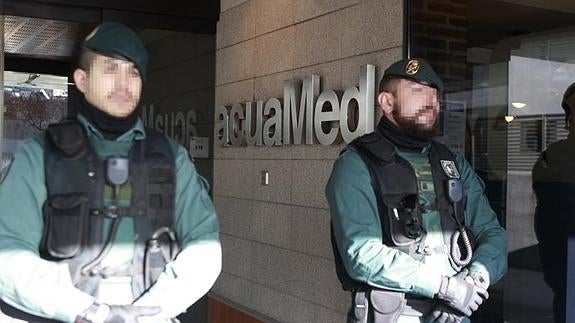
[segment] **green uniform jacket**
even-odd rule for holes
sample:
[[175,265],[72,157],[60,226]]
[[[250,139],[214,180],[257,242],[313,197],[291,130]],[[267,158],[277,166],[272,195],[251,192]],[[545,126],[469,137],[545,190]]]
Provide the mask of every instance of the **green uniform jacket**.
[[[45,182],[43,150],[44,133],[37,138],[31,139],[20,145],[16,151],[9,173],[0,187],[0,295],[1,299],[11,305],[32,314],[67,322],[71,322],[93,302],[95,298],[73,287],[67,264],[43,260],[38,256],[43,227],[42,207],[47,197]],[[198,174],[186,150],[170,139],[170,144],[175,152],[176,178],[175,230],[182,250],[174,261],[169,264],[154,286],[135,302],[136,305],[150,305],[162,307],[162,312],[150,321],[159,322],[178,315],[208,291],[219,274],[221,267],[221,251],[217,218],[209,195],[207,182]],[[140,119],[132,129],[113,141],[104,139],[100,133],[81,116],[78,117],[98,155],[103,158],[112,155],[127,156],[134,141],[145,138],[144,128]],[[115,244],[119,241],[126,242],[125,247],[110,251],[111,258],[131,257],[134,238],[126,237],[126,233],[134,235],[130,218],[124,218],[121,224]],[[123,284],[124,291],[130,286],[129,281]],[[107,259],[112,263],[118,259]],[[105,299],[97,301],[111,302]]]
[[[376,287],[399,291],[431,298],[438,292],[442,275],[453,275],[453,269],[435,266],[418,261],[409,255],[396,249],[388,247],[382,243],[382,232],[376,199],[371,183],[371,179],[368,169],[356,151],[347,148],[336,161],[326,188],[326,194],[330,209],[334,234],[344,267],[351,278]],[[457,163],[467,198],[466,207],[466,223],[476,237],[477,246],[469,267],[470,271],[479,271],[492,283],[500,279],[507,270],[507,241],[505,231],[500,225],[484,193],[484,184],[462,157],[457,155]],[[442,227],[438,215],[433,221],[426,221],[424,213],[424,224],[428,233]]]

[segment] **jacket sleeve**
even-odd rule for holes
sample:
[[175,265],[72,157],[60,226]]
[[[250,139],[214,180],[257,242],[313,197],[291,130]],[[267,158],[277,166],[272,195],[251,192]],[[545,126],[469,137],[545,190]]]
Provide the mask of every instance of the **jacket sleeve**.
[[439,271],[416,260],[407,254],[382,244],[383,238],[375,194],[372,187],[369,171],[357,153],[351,150],[346,150],[336,161],[326,188],[326,195],[330,209],[333,229],[338,250],[346,270],[350,277],[355,280],[367,283],[371,286],[405,292],[431,298],[438,292],[441,281],[441,275]]
[[505,231],[498,221],[497,216],[491,207],[485,193],[485,186],[483,182],[473,170],[469,164],[462,156],[458,155],[457,162],[460,167],[466,200],[466,222],[476,239],[476,247],[469,268],[470,272],[478,272],[488,279],[491,284],[496,282],[503,277],[507,269],[507,236]]
[[155,284],[141,297],[133,304],[145,306],[158,306],[162,307],[162,312],[152,317],[139,319],[141,323],[165,321],[183,312],[200,298],[207,293],[215,282],[221,270],[221,248],[219,240],[219,227],[215,211],[208,193],[208,184],[197,172],[185,149],[179,145],[176,157],[176,216],[175,221],[176,231],[182,250],[173,262],[169,263]]
[[73,322],[76,316],[84,311],[94,300],[91,296],[75,288],[71,280],[67,264],[46,261],[40,258],[38,252],[43,229],[42,207],[47,195],[44,182],[43,149],[37,141],[29,140],[16,150],[11,168],[0,188],[0,264],[0,298],[9,305],[31,314],[67,322]]

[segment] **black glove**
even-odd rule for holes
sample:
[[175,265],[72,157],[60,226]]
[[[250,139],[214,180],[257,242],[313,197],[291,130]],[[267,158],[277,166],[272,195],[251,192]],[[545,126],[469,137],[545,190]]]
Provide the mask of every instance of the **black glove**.
[[161,312],[161,308],[156,306],[144,306],[122,305],[111,305],[109,314],[104,323],[138,323],[138,317],[148,316],[152,316],[157,314]]
[[427,316],[425,322],[430,323],[461,323],[465,317],[464,315],[446,305],[442,304],[438,304],[433,307],[431,311]]
[[443,276],[439,291],[436,296],[452,308],[460,312],[466,316],[470,316],[473,312],[477,310],[484,300],[488,298],[489,296],[486,290],[471,283],[465,280],[468,272],[466,269],[454,276],[450,277]]

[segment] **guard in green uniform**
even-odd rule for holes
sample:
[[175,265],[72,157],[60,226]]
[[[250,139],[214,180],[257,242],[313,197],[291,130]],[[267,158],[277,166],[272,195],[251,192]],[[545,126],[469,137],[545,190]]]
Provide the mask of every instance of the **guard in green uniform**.
[[326,190],[332,221],[332,241],[338,276],[344,289],[352,291],[352,306],[348,314],[348,322],[465,322],[488,297],[487,289],[504,275],[507,267],[507,241],[505,232],[499,223],[484,193],[484,184],[461,155],[453,153],[445,146],[431,139],[438,132],[439,99],[443,91],[443,83],[428,63],[421,59],[409,59],[396,62],[386,69],[379,89],[378,102],[384,114],[375,132],[358,138],[345,148],[335,163]]
[[66,322],[97,323],[170,322],[205,294],[213,284],[221,271],[221,250],[217,218],[209,196],[207,183],[197,172],[185,148],[160,133],[144,127],[138,115],[138,107],[148,59],[146,50],[136,34],[125,26],[114,23],[102,23],[84,41],[78,67],[73,74],[75,85],[83,95],[76,104],[77,117],[49,127],[47,131],[19,146],[8,174],[0,187],[0,285],[0,321],[5,322]]

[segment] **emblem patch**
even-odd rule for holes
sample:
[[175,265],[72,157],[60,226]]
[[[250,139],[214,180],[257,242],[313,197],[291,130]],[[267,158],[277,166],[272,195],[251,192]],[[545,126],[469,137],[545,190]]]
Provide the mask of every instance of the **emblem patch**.
[[414,59],[409,61],[406,66],[405,71],[408,75],[412,75],[416,74],[419,70],[420,66],[420,62],[418,60]]
[[454,161],[448,160],[441,160],[441,165],[444,171],[444,172],[449,178],[458,179],[460,178],[460,175]]

